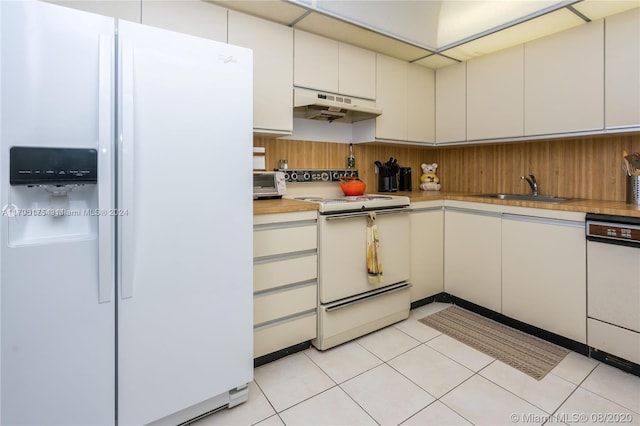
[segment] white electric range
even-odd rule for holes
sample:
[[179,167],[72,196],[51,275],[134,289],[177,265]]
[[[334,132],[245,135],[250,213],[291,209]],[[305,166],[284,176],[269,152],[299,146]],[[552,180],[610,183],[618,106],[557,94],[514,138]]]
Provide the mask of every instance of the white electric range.
[[[365,194],[361,196],[344,196],[338,182],[313,182],[309,183],[291,183],[287,185],[287,193],[285,197],[318,204],[318,335],[311,343],[321,351],[408,318],[410,306],[410,237],[409,198],[405,196],[373,194]],[[369,215],[374,215],[379,238],[379,257],[384,271],[379,282],[370,282],[367,270],[367,227]]]

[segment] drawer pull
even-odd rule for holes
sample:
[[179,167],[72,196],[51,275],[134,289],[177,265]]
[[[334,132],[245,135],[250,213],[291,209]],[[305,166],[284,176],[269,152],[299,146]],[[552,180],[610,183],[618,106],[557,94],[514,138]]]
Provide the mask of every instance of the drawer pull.
[[350,306],[354,304],[366,301],[398,291],[410,288],[412,285],[407,282],[402,282],[387,287],[356,296],[347,298],[324,306],[325,312],[330,312]]

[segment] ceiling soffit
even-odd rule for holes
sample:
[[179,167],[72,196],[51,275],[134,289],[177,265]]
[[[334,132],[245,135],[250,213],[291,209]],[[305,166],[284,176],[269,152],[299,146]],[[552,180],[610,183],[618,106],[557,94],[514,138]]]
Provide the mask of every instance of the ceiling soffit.
[[520,44],[636,7],[640,7],[640,0],[576,0],[554,1],[532,0],[472,1],[454,0],[223,0],[207,0],[225,7],[256,16],[295,28],[347,43],[430,68],[436,69]]
[[333,39],[347,42],[360,47],[378,52],[407,61],[412,61],[432,54],[434,52],[372,31],[344,21],[336,21],[335,19],[319,13],[310,13],[295,23],[294,28],[309,32]]

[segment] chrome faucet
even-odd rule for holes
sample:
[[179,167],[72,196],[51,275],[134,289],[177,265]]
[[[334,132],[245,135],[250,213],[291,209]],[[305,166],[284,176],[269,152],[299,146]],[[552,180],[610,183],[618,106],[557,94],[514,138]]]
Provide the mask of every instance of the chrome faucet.
[[538,187],[536,179],[534,175],[530,173],[528,177],[524,176],[520,176],[522,180],[526,180],[527,182],[530,186],[532,191],[532,195],[534,196],[538,196]]

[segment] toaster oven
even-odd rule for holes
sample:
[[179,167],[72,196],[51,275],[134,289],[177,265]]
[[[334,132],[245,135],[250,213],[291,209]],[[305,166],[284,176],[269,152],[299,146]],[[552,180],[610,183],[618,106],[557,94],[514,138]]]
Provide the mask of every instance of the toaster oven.
[[259,172],[254,172],[253,177],[253,199],[268,198],[281,198],[286,192],[286,183],[284,173],[279,171],[263,171]]

